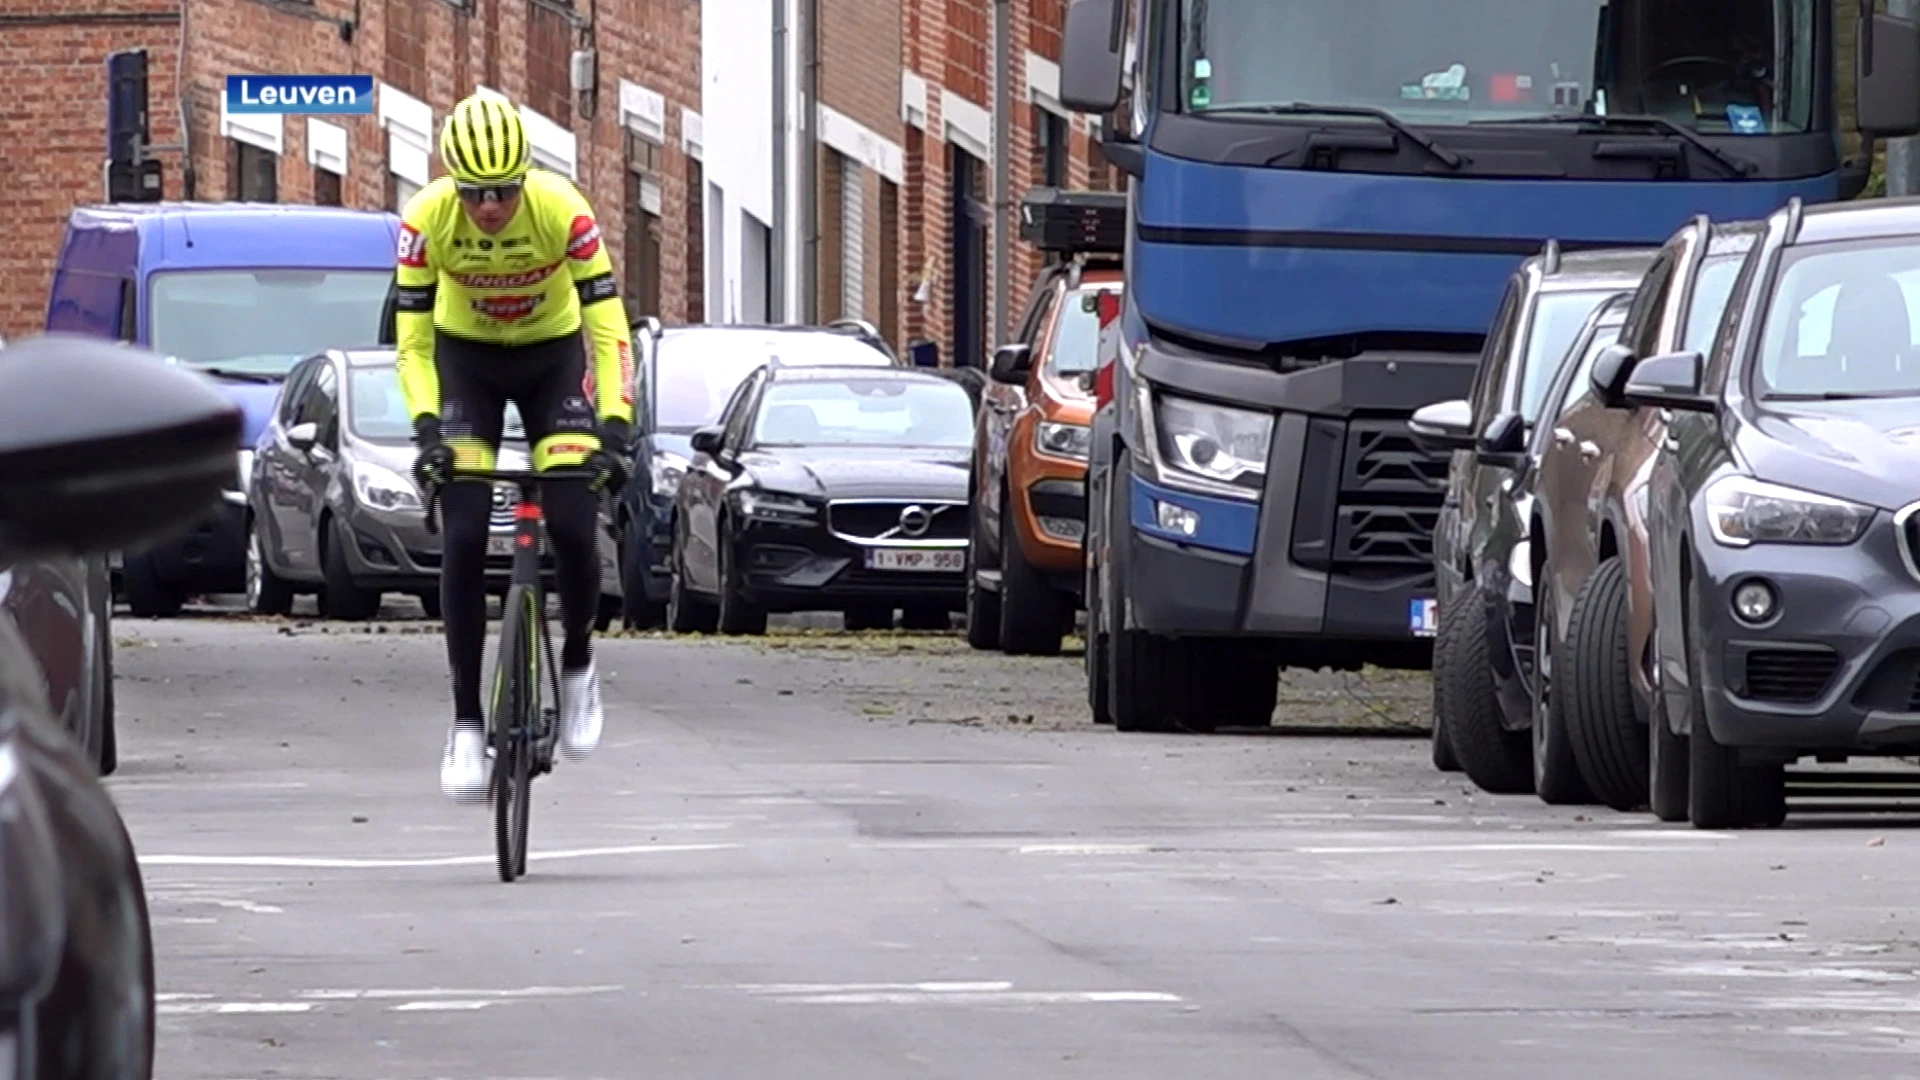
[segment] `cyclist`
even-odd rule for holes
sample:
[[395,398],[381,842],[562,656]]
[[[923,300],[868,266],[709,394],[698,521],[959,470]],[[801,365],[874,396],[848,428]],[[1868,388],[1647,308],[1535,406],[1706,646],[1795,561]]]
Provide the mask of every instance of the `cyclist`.
[[561,752],[579,758],[597,746],[604,720],[590,639],[601,588],[597,544],[599,495],[625,484],[628,437],[633,414],[631,342],[611,263],[589,203],[568,179],[531,166],[528,137],[514,108],[496,96],[474,95],[456,105],[441,131],[439,149],[446,173],[420,190],[403,210],[397,253],[396,341],[399,379],[419,452],[414,472],[423,489],[443,485],[442,611],[452,683],[454,720],[442,759],[441,790],[459,802],[484,799],[488,778],[480,680],[486,618],[484,575],[492,497],[488,484],[452,481],[455,469],[493,469],[509,400],[519,407],[536,469],[587,467],[595,479],[545,482],[540,498],[555,559],[564,633],[561,661]]

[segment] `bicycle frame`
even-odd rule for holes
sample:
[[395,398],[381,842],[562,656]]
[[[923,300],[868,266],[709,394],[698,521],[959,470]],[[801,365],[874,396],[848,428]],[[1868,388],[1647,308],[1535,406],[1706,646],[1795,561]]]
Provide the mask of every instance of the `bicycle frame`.
[[[494,753],[489,794],[496,808],[496,835],[501,879],[510,882],[525,873],[531,779],[551,771],[558,732],[559,673],[548,623],[540,561],[545,545],[544,513],[537,496],[543,481],[592,479],[596,474],[582,468],[542,471],[456,470],[452,482],[514,483],[518,493],[513,515],[515,526],[510,584],[503,604],[498,648],[493,671],[493,706],[489,711],[489,743]],[[438,485],[427,496],[426,525],[430,533],[438,533],[438,500],[442,490]],[[503,702],[510,684],[519,688],[510,707]],[[527,665],[509,685],[510,665]]]

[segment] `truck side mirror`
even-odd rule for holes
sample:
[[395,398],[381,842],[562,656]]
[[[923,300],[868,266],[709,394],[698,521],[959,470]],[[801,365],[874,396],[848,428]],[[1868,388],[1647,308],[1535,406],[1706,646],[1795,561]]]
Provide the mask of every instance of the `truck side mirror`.
[[1861,18],[1856,72],[1857,128],[1864,135],[1879,138],[1901,138],[1920,134],[1920,24],[1888,14],[1870,14]]
[[1031,351],[1027,343],[1001,345],[994,353],[989,374],[994,381],[1005,385],[1016,386],[1024,385],[1031,370]]
[[1060,101],[1069,108],[1082,113],[1105,114],[1117,108],[1121,94],[1125,47],[1125,7],[1117,0],[1071,0],[1063,25],[1060,77]]

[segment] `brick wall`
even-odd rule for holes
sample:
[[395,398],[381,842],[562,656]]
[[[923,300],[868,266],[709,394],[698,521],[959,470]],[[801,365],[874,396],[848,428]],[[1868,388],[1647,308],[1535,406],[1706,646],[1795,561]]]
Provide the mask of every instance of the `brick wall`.
[[[940,113],[943,88],[988,111],[993,105],[992,14],[991,0],[902,0],[903,38],[908,67],[928,84],[925,130],[909,130],[905,139],[908,181],[901,208],[902,339],[924,338],[940,343],[943,362],[954,363],[952,221],[946,118]],[[1066,6],[1059,0],[1014,0],[1011,12],[1011,123],[1009,133],[1010,201],[996,220],[1010,235],[1008,327],[1012,332],[1028,286],[1041,265],[1041,253],[1017,239],[1017,212],[1020,199],[1044,175],[1036,158],[1032,103],[1027,87],[1026,57],[1029,50],[1049,59],[1057,59],[1060,23]],[[1069,120],[1067,187],[1089,187],[1089,147],[1083,119]],[[992,200],[990,161],[982,167],[981,199]],[[991,334],[992,273],[990,264],[986,283],[988,338]],[[912,295],[924,279],[928,282],[926,302],[915,302]],[[984,364],[984,354],[967,360]]]
[[[9,23],[0,53],[15,88],[0,109],[0,133],[32,151],[7,161],[8,184],[0,185],[0,210],[14,223],[14,240],[0,256],[0,335],[24,336],[41,326],[51,268],[69,207],[104,199],[105,56],[118,49],[148,48],[151,138],[157,146],[179,142],[181,102],[188,108],[194,187],[187,190],[178,153],[161,153],[168,198],[225,199],[229,190],[230,145],[219,131],[224,78],[230,73],[367,72],[433,105],[436,125],[455,101],[482,82],[521,103],[535,81],[566,87],[566,53],[582,45],[576,31],[566,48],[548,47],[545,72],[529,72],[529,0],[312,0],[36,0],[34,19]],[[624,265],[627,208],[624,141],[619,114],[618,80],[631,79],[667,96],[667,126],[660,161],[663,321],[678,321],[686,314],[688,286],[699,281],[686,262],[701,237],[688,238],[687,166],[681,150],[680,106],[699,107],[698,0],[598,0],[598,28],[590,44],[599,54],[599,90],[590,116],[546,114],[579,138],[579,184],[596,205],[613,258]],[[344,206],[381,209],[390,205],[386,136],[373,116],[324,117],[347,130],[350,163],[338,193]],[[315,171],[307,160],[307,117],[285,117],[283,149],[274,173],[281,202],[310,202],[316,198]],[[188,60],[176,92],[175,71],[184,32]]]

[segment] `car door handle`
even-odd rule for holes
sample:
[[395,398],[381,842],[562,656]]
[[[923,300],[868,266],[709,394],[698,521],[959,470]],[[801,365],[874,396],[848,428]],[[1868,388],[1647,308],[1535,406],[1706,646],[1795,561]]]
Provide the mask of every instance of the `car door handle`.
[[1593,442],[1589,440],[1584,440],[1580,442],[1578,449],[1582,457],[1589,460],[1599,457],[1601,453],[1600,448]]
[[1573,434],[1569,429],[1563,428],[1555,428],[1553,431],[1553,437],[1556,444],[1561,445],[1568,445],[1574,442],[1574,438]]

